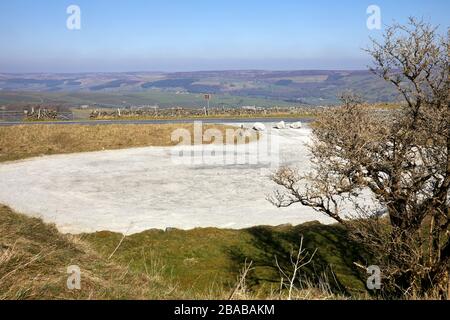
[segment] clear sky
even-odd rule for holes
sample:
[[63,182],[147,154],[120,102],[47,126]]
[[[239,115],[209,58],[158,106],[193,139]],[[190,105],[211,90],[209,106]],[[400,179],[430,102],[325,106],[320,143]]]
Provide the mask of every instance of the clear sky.
[[[450,0],[309,0],[107,0],[0,0],[0,72],[81,72],[222,70],[229,69],[364,69],[370,61],[360,48],[367,47],[369,36],[378,37],[383,30],[370,30],[366,27],[367,7],[372,4],[380,6],[383,26],[393,21],[404,22],[409,15],[422,17],[432,23],[441,26],[443,31],[449,26],[450,14]],[[67,15],[66,10],[73,3],[81,8],[81,30],[69,30],[66,26]]]

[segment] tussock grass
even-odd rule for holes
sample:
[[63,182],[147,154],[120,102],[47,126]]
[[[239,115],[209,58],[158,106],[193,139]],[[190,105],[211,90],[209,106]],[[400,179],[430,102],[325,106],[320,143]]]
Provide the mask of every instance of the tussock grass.
[[[178,144],[170,140],[172,132],[177,129],[185,129],[190,131],[193,137],[193,124],[168,124],[128,125],[57,125],[37,124],[35,125],[22,125],[6,127],[0,127],[0,161],[9,161],[43,155],[83,152],[151,146],[169,146]],[[201,126],[204,132],[209,129],[218,129],[224,136],[227,129],[237,129],[234,127],[217,124]]]
[[[239,290],[232,299],[286,299],[286,294],[279,291],[279,276],[272,261],[272,252],[277,246],[281,262],[284,250],[288,249],[289,239],[301,230],[309,230],[309,226],[282,228],[265,227],[240,230],[223,230],[211,228],[186,231],[178,230],[167,232],[155,230],[125,237],[118,233],[104,232],[74,236],[59,233],[55,227],[44,223],[39,219],[16,213],[6,206],[0,206],[0,299],[228,299],[236,285],[243,262],[247,258],[254,262],[254,266],[247,276],[245,290]],[[307,275],[313,270],[305,270],[305,279],[293,295],[293,299],[334,299],[349,298],[343,293],[336,292],[323,276],[319,282]],[[337,262],[347,253],[335,253],[337,243],[332,240],[334,229],[319,229],[320,224],[314,225],[318,230],[311,229],[309,236],[316,233],[318,238],[330,238],[328,246],[323,244],[321,259]],[[78,265],[81,270],[81,290],[69,290],[66,285],[67,277],[67,267],[71,265]],[[336,273],[340,281],[346,282],[345,278],[351,276],[349,270],[343,269]],[[316,238],[308,247],[320,244],[322,240]],[[273,238],[260,238],[262,230]],[[336,254],[336,260],[330,259],[326,254]],[[320,270],[321,260],[313,268]],[[337,237],[336,242],[343,240]]]
[[[127,236],[113,256],[113,260],[122,264],[129,264],[130,268],[137,272],[144,271],[144,265],[150,263],[152,254],[142,254],[148,252],[158,253],[158,257],[168,268],[163,271],[176,281],[181,291],[190,293],[191,297],[206,297],[227,299],[235,286],[238,277],[245,262],[253,261],[252,269],[247,276],[246,291],[235,297],[241,299],[283,299],[288,296],[280,290],[280,274],[275,263],[275,255],[283,267],[289,265],[289,256],[292,248],[298,245],[300,234],[304,235],[306,248],[312,252],[317,248],[317,253],[312,263],[302,270],[302,284],[298,283],[298,289],[295,293],[294,299],[306,298],[317,299],[365,294],[364,280],[354,267],[353,262],[363,260],[362,249],[348,239],[345,230],[337,225],[327,226],[314,221],[298,226],[283,226],[275,227],[263,226],[240,230],[209,228],[199,228],[191,230],[171,230],[166,232],[161,230],[150,230]],[[104,231],[84,235],[84,239],[103,256],[109,256],[123,237],[118,233]]]
[[[54,226],[44,224],[40,219],[30,218],[14,212],[6,206],[0,206],[0,300],[5,299],[166,299],[182,296],[167,276],[163,278],[159,275],[160,269],[156,268],[148,272],[136,273],[130,270],[127,265],[121,265],[106,259],[97,254],[88,243],[78,237],[60,234]],[[81,290],[69,290],[66,285],[67,277],[67,267],[71,265],[78,265],[81,270]]]

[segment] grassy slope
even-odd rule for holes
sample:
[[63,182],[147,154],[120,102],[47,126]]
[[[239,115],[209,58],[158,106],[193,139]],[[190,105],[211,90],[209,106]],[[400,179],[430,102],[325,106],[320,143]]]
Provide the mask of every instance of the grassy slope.
[[[304,270],[304,275],[313,280],[326,273],[335,293],[346,294],[364,294],[364,286],[352,265],[353,261],[364,261],[357,246],[347,239],[344,231],[339,226],[325,226],[315,222],[297,226],[261,227],[239,230],[227,230],[208,228],[185,231],[179,230],[168,231],[152,230],[126,237],[121,244],[123,236],[117,233],[103,232],[73,236],[60,234],[53,226],[44,224],[41,220],[18,214],[6,207],[0,205],[0,299],[47,299],[168,299],[205,298],[222,299],[227,298],[235,284],[240,269],[246,259],[254,262],[255,269],[250,272],[248,280],[252,298],[274,297],[270,289],[278,290],[280,278],[273,259],[275,254],[283,267],[287,265],[291,248],[297,246],[300,233],[305,236],[305,247],[311,251],[318,248],[314,263]],[[66,288],[66,267],[76,264],[80,267],[82,274],[81,291],[71,291]],[[330,272],[332,266],[334,277]]]
[[[118,91],[110,92],[63,92],[59,93],[47,92],[30,92],[24,91],[10,92],[0,91],[0,104],[8,105],[11,104],[58,104],[71,106],[87,104],[88,105],[98,104],[104,106],[118,107],[124,105],[153,105],[157,104],[161,107],[183,106],[186,107],[196,107],[206,105],[202,94],[177,94],[173,92],[167,92],[159,90],[149,90],[142,92],[125,92]],[[276,100],[253,97],[246,97],[223,94],[214,95],[211,105],[240,106],[245,105],[270,106],[291,106],[296,103],[290,103],[280,100]]]
[[[327,226],[314,221],[300,226],[260,227],[238,230],[232,230],[209,228],[201,228],[187,231],[177,230],[166,232],[158,230],[152,230],[126,237],[115,254],[114,261],[121,263],[129,263],[132,270],[141,272],[145,270],[145,263],[149,264],[155,255],[168,266],[167,273],[172,275],[184,290],[193,288],[195,292],[217,289],[221,292],[232,287],[245,260],[254,262],[255,269],[251,273],[248,280],[254,292],[258,292],[264,297],[279,286],[280,276],[275,264],[275,255],[282,266],[287,267],[291,250],[298,247],[300,235],[304,235],[304,246],[312,253],[317,247],[318,251],[312,264],[303,270],[309,279],[318,280],[325,272],[333,289],[342,293],[361,293],[365,291],[363,282],[353,265],[354,261],[365,262],[365,258],[360,254],[362,250],[354,243],[349,240],[344,230],[337,225]],[[105,255],[115,249],[123,235],[109,232],[99,232],[82,237],[102,254]],[[335,278],[331,273],[331,268]]]
[[[379,78],[367,71],[343,71],[319,71],[255,72],[250,71],[236,72],[201,72],[170,74],[150,75],[145,74],[73,75],[80,81],[80,85],[54,85],[54,80],[45,80],[40,83],[16,83],[12,88],[22,88],[23,92],[5,91],[0,91],[0,104],[27,103],[52,103],[72,105],[98,103],[102,105],[116,106],[126,104],[158,104],[163,107],[176,105],[191,106],[205,105],[201,93],[213,93],[213,105],[225,104],[231,106],[248,105],[273,106],[299,103],[297,99],[314,105],[333,104],[338,102],[337,96],[344,91],[349,89],[362,95],[364,99],[371,102],[380,101],[392,101],[397,98],[394,89]],[[155,81],[156,88],[142,89],[141,84]],[[58,92],[39,92],[26,90],[54,90]],[[193,92],[188,94],[176,94],[177,90]],[[88,90],[94,87],[107,90]],[[8,84],[3,90],[8,90]]]
[[[126,265],[120,265],[108,260],[95,252],[87,243],[82,241],[77,237],[60,234],[53,226],[44,224],[41,220],[24,216],[16,213],[4,206],[0,206],[0,300],[5,299],[126,299],[130,298],[138,299],[142,298],[157,299],[172,298],[184,295],[177,292],[166,279],[155,278],[150,274],[131,272]],[[67,266],[78,265],[81,270],[81,290],[68,290],[66,285],[67,277]]]

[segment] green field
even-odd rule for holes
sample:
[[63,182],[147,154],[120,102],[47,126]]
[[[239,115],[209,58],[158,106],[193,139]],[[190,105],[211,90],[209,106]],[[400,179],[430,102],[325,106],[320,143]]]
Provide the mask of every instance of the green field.
[[304,105],[314,106],[336,104],[341,93],[350,90],[360,95],[368,102],[392,102],[397,100],[398,96],[393,87],[367,70],[354,71],[322,70],[296,70],[288,71],[240,70],[235,71],[188,72],[174,73],[94,73],[65,75],[51,74],[0,74],[0,104],[39,103],[56,104],[74,106],[87,104],[104,106],[151,105],[157,104],[163,107],[171,106],[196,107],[204,105],[203,94],[209,93],[213,95],[212,106],[219,106],[237,107],[245,105],[254,105],[262,107]]
[[[186,93],[178,94],[174,92],[170,92],[154,89],[141,92],[122,92],[118,91],[112,92],[60,92],[56,93],[48,92],[8,92],[0,91],[0,105],[37,104],[42,104],[59,105],[71,107],[85,105],[89,105],[94,108],[97,105],[107,107],[121,107],[133,105],[158,105],[161,107],[172,107],[176,106],[191,107],[201,107],[205,105],[204,96],[200,94]],[[293,106],[297,104],[290,103],[280,100],[236,96],[225,94],[213,95],[210,103],[211,107],[239,107],[244,105],[273,107],[274,106]]]

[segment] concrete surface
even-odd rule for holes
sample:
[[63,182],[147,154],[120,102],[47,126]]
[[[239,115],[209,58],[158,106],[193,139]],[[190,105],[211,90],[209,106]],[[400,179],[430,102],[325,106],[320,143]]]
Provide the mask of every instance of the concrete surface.
[[[265,200],[275,187],[269,176],[274,169],[272,163],[295,165],[306,171],[309,167],[308,154],[305,144],[310,140],[310,128],[297,129],[273,130],[263,134],[266,138],[275,137],[279,140],[279,150],[269,154],[256,164],[211,164],[206,155],[201,162],[201,155],[195,154],[190,164],[183,163],[174,158],[174,149],[177,153],[184,148],[187,152],[194,147],[184,147],[179,150],[169,147],[152,147],[63,155],[48,156],[8,163],[0,164],[0,202],[11,207],[16,211],[43,218],[45,222],[54,223],[61,232],[77,233],[107,230],[130,234],[153,228],[163,229],[169,227],[188,229],[199,227],[241,228],[259,225],[297,224],[313,220],[332,222],[328,218],[308,208],[300,206],[278,209]],[[257,143],[235,147],[226,153],[252,155],[259,151]],[[211,156],[211,152],[221,152],[223,146],[209,146],[207,153]]]

